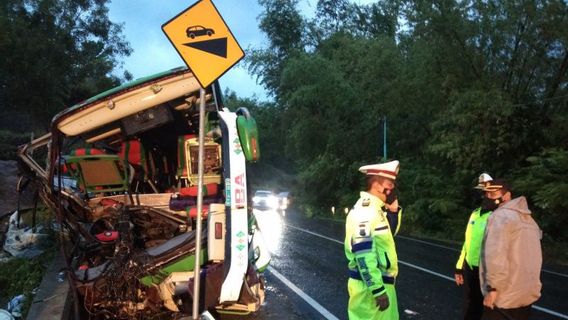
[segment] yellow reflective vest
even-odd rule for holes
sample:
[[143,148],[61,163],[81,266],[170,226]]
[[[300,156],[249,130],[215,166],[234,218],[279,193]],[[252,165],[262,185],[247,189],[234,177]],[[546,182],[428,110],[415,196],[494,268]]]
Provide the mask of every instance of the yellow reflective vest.
[[377,197],[367,192],[360,192],[360,198],[348,215],[346,221],[346,235],[344,244],[345,254],[348,260],[348,265],[351,278],[360,279],[365,282],[367,288],[373,296],[377,297],[385,292],[384,283],[393,284],[398,272],[398,263],[394,237],[400,226],[402,210],[398,211],[398,221],[396,229],[392,233],[387,217],[387,213],[384,207],[384,202]]
[[456,271],[463,270],[465,260],[470,267],[478,267],[479,265],[481,248],[487,222],[487,220],[491,213],[491,211],[483,210],[482,208],[478,208],[471,213],[466,229],[464,244],[463,244],[460,256],[456,264]]

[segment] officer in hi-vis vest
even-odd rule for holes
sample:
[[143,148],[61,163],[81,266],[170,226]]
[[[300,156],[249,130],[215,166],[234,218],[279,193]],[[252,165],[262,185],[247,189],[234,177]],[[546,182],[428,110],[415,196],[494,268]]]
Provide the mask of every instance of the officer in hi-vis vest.
[[402,212],[398,205],[397,194],[395,190],[395,181],[399,171],[399,161],[392,161],[387,163],[363,166],[359,170],[367,175],[367,192],[360,192],[360,198],[348,215],[346,221],[346,235],[344,246],[349,268],[348,290],[349,294],[348,310],[349,320],[362,319],[367,320],[376,319],[395,320],[399,319],[397,300],[395,289],[395,281],[398,271],[397,255],[393,236],[399,231]]
[[[481,319],[483,310],[483,297],[480,286],[479,269],[480,253],[483,239],[488,218],[496,206],[484,195],[481,206],[472,212],[468,221],[465,233],[465,239],[460,256],[456,264],[455,279],[457,286],[464,285],[464,305],[463,320],[477,320]],[[486,173],[482,173],[478,179],[478,184],[475,188],[481,190],[493,180],[491,176]]]

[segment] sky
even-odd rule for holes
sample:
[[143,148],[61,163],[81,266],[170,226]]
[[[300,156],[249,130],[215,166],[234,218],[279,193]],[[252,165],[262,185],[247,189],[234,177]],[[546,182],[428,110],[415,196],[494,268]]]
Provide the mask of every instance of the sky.
[[[183,61],[161,30],[161,26],[182,11],[194,4],[196,0],[112,0],[109,6],[109,16],[112,22],[123,24],[123,34],[133,49],[133,53],[128,57],[123,58],[123,70],[127,70],[137,78],[185,65]],[[245,51],[250,48],[261,48],[267,46],[267,40],[258,27],[258,17],[261,13],[262,9],[256,0],[212,0],[240,45]],[[223,91],[227,88],[236,92],[238,96],[266,100],[270,99],[261,85],[257,84],[256,77],[248,73],[244,63],[240,62],[219,79]],[[305,17],[313,17],[317,0],[300,0],[299,9]],[[358,0],[357,3],[366,3],[372,1],[364,0]]]

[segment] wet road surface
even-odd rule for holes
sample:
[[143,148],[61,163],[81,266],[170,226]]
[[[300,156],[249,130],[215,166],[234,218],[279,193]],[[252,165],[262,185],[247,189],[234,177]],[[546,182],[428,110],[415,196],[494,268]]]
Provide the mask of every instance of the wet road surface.
[[[258,213],[264,220],[263,233],[273,254],[270,268],[266,273],[266,301],[261,311],[244,319],[347,319],[346,313],[348,297],[346,286],[347,280],[346,264],[342,243],[344,235],[344,227],[341,222],[319,219],[308,219],[289,211],[284,217],[274,212],[265,211]],[[454,264],[459,254],[457,246],[416,239],[411,237],[401,236],[396,238],[400,269],[397,281],[397,292],[401,319],[461,319],[462,291],[453,281]],[[543,296],[537,303],[537,309],[533,308],[532,319],[568,319],[568,268],[557,267],[553,269],[546,266],[541,278],[543,285]],[[223,315],[222,319],[243,319],[243,317],[235,318]]]

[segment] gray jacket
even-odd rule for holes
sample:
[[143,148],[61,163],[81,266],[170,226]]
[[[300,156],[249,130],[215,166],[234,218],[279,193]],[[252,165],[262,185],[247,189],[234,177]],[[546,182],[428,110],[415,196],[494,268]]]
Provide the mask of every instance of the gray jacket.
[[541,231],[531,215],[525,197],[518,197],[505,203],[492,213],[488,220],[481,252],[480,273],[481,290],[485,296],[490,288],[494,288],[498,293],[495,305],[500,308],[516,308],[530,305],[539,299],[542,285],[540,281],[540,275],[542,264],[541,241]]

